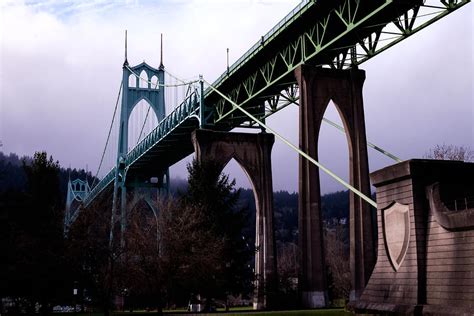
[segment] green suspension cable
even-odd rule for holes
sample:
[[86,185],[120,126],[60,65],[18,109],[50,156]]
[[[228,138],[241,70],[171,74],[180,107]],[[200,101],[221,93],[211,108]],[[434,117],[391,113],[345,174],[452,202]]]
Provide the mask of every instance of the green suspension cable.
[[259,120],[247,111],[234,102],[229,98],[206,81],[204,80],[209,87],[218,94],[233,105],[234,107],[238,109],[258,124],[272,133],[278,138],[295,151],[319,168],[332,177],[341,184],[347,188],[367,202],[374,207],[377,208],[377,203],[367,196],[345,181],[330,170],[325,167],[316,160],[310,156],[294,145],[281,135],[271,128]]
[[[390,158],[397,162],[402,162],[402,160],[396,156],[379,147],[372,143],[368,141],[367,140],[367,145],[372,148],[376,150]],[[326,118],[323,118],[323,121],[329,124],[345,134],[345,128],[332,121]]]

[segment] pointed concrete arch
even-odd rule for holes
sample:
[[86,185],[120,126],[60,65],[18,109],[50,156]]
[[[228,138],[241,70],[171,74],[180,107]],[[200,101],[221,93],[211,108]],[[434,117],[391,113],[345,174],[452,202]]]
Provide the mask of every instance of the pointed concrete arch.
[[252,185],[256,202],[256,247],[261,251],[257,251],[255,261],[255,274],[257,275],[256,292],[254,304],[254,309],[260,309],[271,306],[273,298],[266,294],[266,290],[274,286],[277,279],[276,260],[273,220],[273,196],[271,162],[271,152],[274,141],[274,135],[264,133],[258,134],[238,133],[218,132],[200,129],[193,132],[192,139],[197,159],[201,161],[206,160],[214,160],[223,169],[231,159],[235,159],[247,174]]
[[[318,136],[323,117],[330,100],[333,100],[346,130],[349,149],[349,183],[365,194],[370,196],[370,187],[362,91],[366,71],[356,69],[344,70],[325,69],[303,64],[294,71],[300,90],[300,148],[314,158],[318,160]],[[300,175],[299,184],[299,234],[300,262],[299,285],[303,304],[309,307],[317,307],[326,306],[328,302],[322,227],[319,169],[300,156],[299,171]],[[367,283],[375,262],[375,252],[371,211],[369,206],[351,191],[350,196],[350,263],[352,283],[351,299],[358,298]]]

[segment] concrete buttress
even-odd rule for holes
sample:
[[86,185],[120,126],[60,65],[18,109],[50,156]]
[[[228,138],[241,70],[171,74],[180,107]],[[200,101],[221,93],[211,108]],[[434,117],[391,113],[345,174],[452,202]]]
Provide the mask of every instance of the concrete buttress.
[[271,152],[274,141],[274,135],[264,133],[256,134],[220,132],[198,129],[191,134],[197,160],[214,160],[223,168],[233,157],[247,174],[252,185],[256,202],[256,256],[255,261],[256,289],[254,305],[255,309],[271,308],[277,281],[276,256],[273,221],[273,196],[271,162]]
[[[356,69],[344,70],[325,69],[307,65],[301,65],[295,71],[295,75],[300,91],[300,131],[299,144],[301,149],[315,159],[318,160],[318,137],[323,116],[330,101],[333,101],[343,121],[349,148],[349,183],[363,193],[370,197],[370,189],[366,138],[363,106],[362,89],[365,78],[365,71]],[[299,287],[303,305],[310,308],[327,306],[328,301],[321,209],[321,199],[319,173],[318,168],[301,156],[299,162],[299,232],[300,262]],[[375,262],[375,254],[372,213],[369,205],[354,193],[350,192],[350,263],[352,287],[351,300],[358,298],[361,294],[369,278]]]

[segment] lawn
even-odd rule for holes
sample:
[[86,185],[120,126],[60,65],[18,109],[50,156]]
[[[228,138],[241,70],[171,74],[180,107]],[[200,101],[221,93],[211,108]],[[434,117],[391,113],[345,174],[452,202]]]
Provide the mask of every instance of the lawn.
[[[171,310],[163,311],[167,315],[192,315],[213,316],[217,315],[236,316],[240,315],[249,316],[273,316],[271,315],[280,316],[286,315],[293,316],[322,316],[326,315],[331,316],[348,316],[353,314],[342,309],[326,309],[304,310],[273,311],[254,311],[246,307],[241,307],[239,308],[233,308],[228,312],[220,311],[213,313],[201,313],[193,314],[183,309]],[[111,313],[111,316],[154,316],[158,315],[156,311],[151,312],[139,311],[133,312],[115,312]],[[60,315],[69,316],[73,315],[78,316],[103,316],[103,313],[93,312],[91,313],[53,313],[53,315]]]
[[[297,316],[321,316],[325,315],[332,316],[348,316],[353,314],[342,309],[327,309],[305,310],[271,311],[262,311],[260,312],[254,311],[248,308],[234,308],[227,312],[219,311],[216,313],[197,313],[196,315],[210,316],[222,314],[228,316],[236,316],[240,315],[251,316],[253,315],[258,316],[284,315]],[[113,313],[114,316],[140,315],[148,315],[152,316],[158,314],[155,312],[137,312],[129,313],[123,312],[125,313]],[[174,314],[191,315],[191,313],[183,310],[175,310],[173,311],[165,311],[167,315]]]

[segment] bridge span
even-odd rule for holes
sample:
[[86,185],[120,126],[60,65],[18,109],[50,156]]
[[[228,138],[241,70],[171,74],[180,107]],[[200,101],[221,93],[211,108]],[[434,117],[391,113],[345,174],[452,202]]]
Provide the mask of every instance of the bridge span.
[[[259,127],[265,132],[265,119],[291,104],[300,104],[300,145],[295,150],[300,151],[299,217],[301,258],[299,283],[303,305],[310,307],[326,306],[327,300],[320,208],[319,168],[326,170],[317,163],[317,143],[319,128],[328,102],[333,99],[341,113],[350,147],[350,183],[344,183],[351,191],[350,206],[352,298],[359,299],[375,264],[375,251],[370,204],[377,206],[370,198],[370,191],[362,91],[366,73],[358,66],[467,4],[471,0],[304,0],[258,41],[242,56],[211,84],[202,79],[182,84],[187,86],[186,98],[167,116],[164,108],[165,68],[162,62],[157,69],[145,63],[130,67],[126,55],[123,66],[122,95],[120,110],[120,127],[116,166],[87,192],[70,196],[65,219],[65,230],[78,218],[81,208],[89,207],[104,193],[113,189],[112,224],[120,220],[122,233],[125,229],[126,199],[127,190],[136,187],[153,187],[165,189],[169,186],[169,167],[195,151],[211,159],[217,159],[216,154],[211,154],[202,148],[214,148],[216,142],[235,149],[238,144],[244,144],[254,152],[264,153],[251,161],[239,160],[264,199],[257,210],[257,241],[267,251],[257,254],[256,273],[263,276],[262,282],[270,283],[276,273],[276,260],[274,254],[271,167],[268,172],[272,140],[242,135],[228,136],[231,130],[238,127]],[[128,120],[133,109],[142,98],[149,102],[159,121],[158,126],[129,151],[127,142]],[[260,284],[257,290],[255,308],[261,308],[271,305]],[[145,81],[146,87],[130,86],[130,76],[137,82]],[[70,205],[76,195],[82,204],[74,210]],[[147,81],[153,76],[157,76],[158,82]],[[143,71],[147,74],[146,78],[139,77]],[[76,188],[71,185],[70,190],[73,194]],[[263,162],[268,165],[262,169]],[[307,223],[318,223],[312,226]]]

